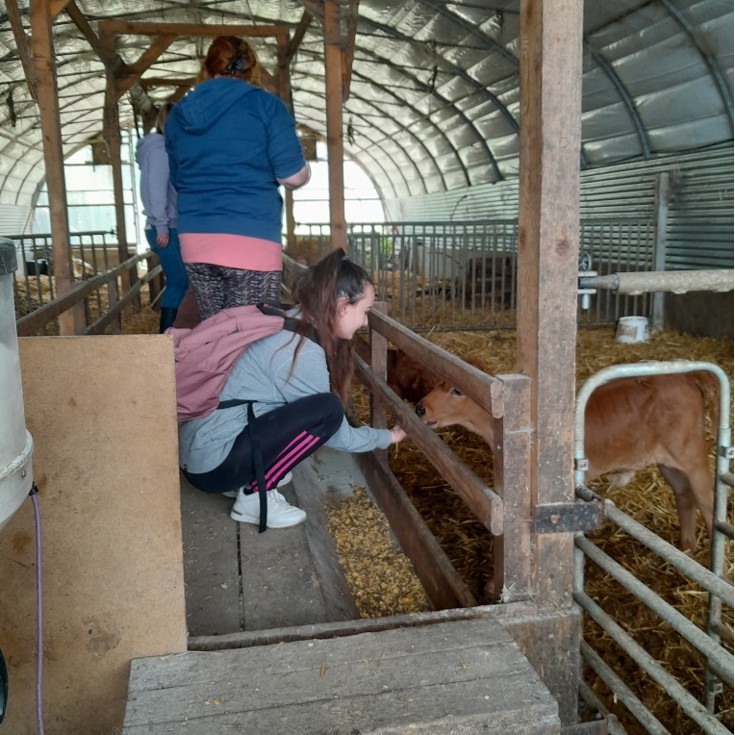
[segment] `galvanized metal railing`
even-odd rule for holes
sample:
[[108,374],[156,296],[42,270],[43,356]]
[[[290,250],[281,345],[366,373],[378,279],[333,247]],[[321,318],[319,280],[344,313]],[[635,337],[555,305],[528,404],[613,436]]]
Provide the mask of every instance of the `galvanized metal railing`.
[[[517,220],[504,219],[467,222],[415,222],[353,223],[348,226],[348,243],[352,257],[370,271],[376,285],[376,299],[388,302],[390,316],[415,331],[515,328],[517,247]],[[580,248],[589,267],[599,274],[646,270],[653,268],[654,230],[652,219],[584,220],[580,222]],[[623,314],[650,315],[651,294],[616,294],[606,290],[590,298],[590,308],[579,309],[579,322],[586,325],[612,324]],[[311,264],[331,249],[328,224],[300,225],[293,257]]]
[[[721,638],[732,634],[722,622],[722,604],[733,608],[734,584],[724,579],[726,543],[733,541],[733,529],[726,519],[732,479],[730,464],[733,457],[730,423],[730,385],[727,376],[719,366],[704,362],[676,361],[672,362],[652,362],[613,366],[595,374],[583,385],[578,394],[575,418],[575,482],[577,496],[585,500],[602,499],[584,486],[586,459],[584,451],[584,413],[587,401],[596,388],[616,378],[701,371],[707,371],[715,375],[720,387],[714,513],[709,570],[616,508],[610,500],[604,500],[605,517],[703,589],[708,596],[706,631],[694,624],[580,533],[575,539],[574,599],[607,634],[671,699],[705,734],[722,735],[730,731],[713,715],[716,695],[722,692],[723,681],[731,686],[733,679],[733,653],[721,644]],[[705,688],[701,702],[688,691],[616,622],[611,611],[606,611],[585,592],[584,585],[585,559],[589,559],[657,615],[702,655],[705,661]],[[587,643],[583,641],[581,649],[583,659],[609,688],[616,701],[622,703],[648,733],[659,734],[668,732],[616,673]],[[608,710],[598,696],[584,684],[579,694],[604,715]]]
[[[54,275],[50,233],[11,236],[4,239],[14,242],[18,267],[14,274],[13,283],[16,312],[16,323],[19,335],[57,333],[56,317],[70,309],[83,305],[83,313],[78,321],[80,333],[93,334],[102,333],[109,325],[114,333],[120,330],[120,314],[128,304],[139,305],[141,287],[148,285],[150,303],[154,304],[162,289],[162,270],[157,258],[150,250],[130,257],[123,263],[119,263],[118,243],[111,231],[91,231],[70,234],[69,264],[72,283],[70,291],[59,296]],[[145,273],[139,276],[137,270],[139,265],[145,266]]]

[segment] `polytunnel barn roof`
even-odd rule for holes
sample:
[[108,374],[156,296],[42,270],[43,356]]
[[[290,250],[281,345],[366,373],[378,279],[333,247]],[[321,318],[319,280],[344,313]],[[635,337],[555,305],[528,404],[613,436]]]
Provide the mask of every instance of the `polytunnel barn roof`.
[[[345,154],[360,162],[387,200],[501,181],[518,175],[519,125],[519,1],[441,0],[339,0],[344,43],[353,52],[349,94],[343,108]],[[732,140],[733,5],[729,0],[585,0],[581,164],[582,168],[699,148]],[[296,49],[289,64],[295,120],[318,137],[327,137],[322,2],[315,0],[121,0],[49,0],[52,7],[61,8],[52,24],[64,155],[101,138],[106,69],[119,76],[144,61],[154,37],[120,32],[111,48],[100,41],[105,22],[195,24],[286,25]],[[29,0],[6,0],[0,31],[0,204],[30,204],[44,175],[38,108],[26,83],[13,24],[31,37]],[[181,96],[194,78],[211,38],[182,35],[175,38],[120,99],[120,125],[126,129],[164,100]],[[275,36],[249,37],[265,70],[275,75],[277,61]]]

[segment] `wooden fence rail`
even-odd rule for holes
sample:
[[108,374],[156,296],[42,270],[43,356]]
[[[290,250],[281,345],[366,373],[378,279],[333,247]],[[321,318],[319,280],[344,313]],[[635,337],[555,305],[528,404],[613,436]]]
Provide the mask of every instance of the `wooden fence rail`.
[[[84,329],[83,334],[102,334],[108,325],[119,319],[122,310],[134,300],[144,285],[150,284],[152,301],[154,292],[158,292],[158,280],[162,273],[160,264],[153,265],[158,258],[150,251],[130,257],[122,263],[104,272],[77,283],[65,294],[19,318],[16,322],[17,336],[31,336],[62,314],[87,299],[95,292],[104,287],[108,287],[108,309]],[[120,295],[118,277],[138,266],[143,261],[147,262],[148,270],[142,277],[138,278],[124,294]]]
[[[531,599],[534,587],[532,572],[532,536],[535,530],[533,496],[530,484],[530,458],[532,434],[530,411],[530,380],[524,375],[489,376],[407,329],[383,313],[384,304],[378,304],[369,314],[372,349],[372,369],[359,358],[355,358],[358,377],[383,407],[391,411],[411,439],[494,537],[494,568],[492,597],[497,601],[508,602]],[[386,351],[388,340],[442,380],[446,380],[468,395],[490,413],[494,420],[497,439],[492,449],[494,464],[494,488],[490,488],[473,472],[429,429],[422,423],[413,410],[389,389],[385,380]],[[394,530],[401,528],[402,520],[388,518]],[[372,422],[382,423],[381,413],[373,410]]]

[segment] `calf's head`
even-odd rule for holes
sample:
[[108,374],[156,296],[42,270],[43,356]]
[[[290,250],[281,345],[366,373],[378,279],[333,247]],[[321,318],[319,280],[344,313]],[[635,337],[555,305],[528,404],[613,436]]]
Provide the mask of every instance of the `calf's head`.
[[461,424],[466,414],[465,405],[469,399],[458,389],[452,387],[445,382],[441,382],[416,404],[416,413],[424,423],[433,428],[441,428],[455,424]]
[[492,446],[493,442],[493,432],[492,419],[489,414],[476,403],[458,389],[443,381],[417,403],[416,413],[426,425],[436,429],[458,424],[481,436]]

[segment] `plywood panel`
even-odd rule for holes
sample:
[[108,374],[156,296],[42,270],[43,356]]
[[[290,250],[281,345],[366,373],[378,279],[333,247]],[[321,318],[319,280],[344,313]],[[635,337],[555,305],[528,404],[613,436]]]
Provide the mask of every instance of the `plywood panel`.
[[[27,426],[34,439],[33,469],[41,515],[44,633],[43,711],[46,735],[77,733],[111,733],[122,724],[131,658],[186,651],[186,635],[172,344],[168,336],[125,336],[21,338],[19,346]],[[35,535],[32,503],[27,500],[0,536],[0,578],[1,582],[0,645],[8,661],[10,676],[8,711],[2,732],[11,735],[35,733]]]

